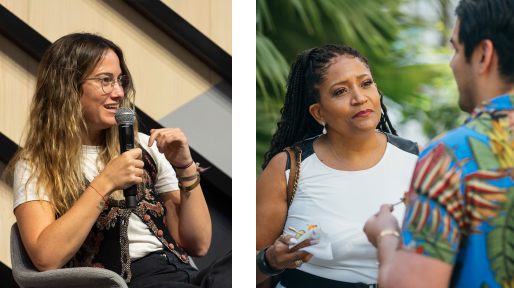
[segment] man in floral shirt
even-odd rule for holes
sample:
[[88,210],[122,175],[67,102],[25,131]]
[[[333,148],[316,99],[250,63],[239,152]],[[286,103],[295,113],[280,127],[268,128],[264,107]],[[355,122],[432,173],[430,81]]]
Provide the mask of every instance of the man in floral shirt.
[[454,287],[479,288],[514,287],[514,52],[514,0],[462,0],[456,10],[458,18],[451,41],[456,51],[450,65],[453,69],[460,93],[459,106],[471,114],[465,124],[433,140],[420,155],[407,196],[407,210],[401,231],[390,212],[391,206],[383,205],[380,212],[369,219],[364,228],[370,242],[377,247],[380,264],[379,287]]

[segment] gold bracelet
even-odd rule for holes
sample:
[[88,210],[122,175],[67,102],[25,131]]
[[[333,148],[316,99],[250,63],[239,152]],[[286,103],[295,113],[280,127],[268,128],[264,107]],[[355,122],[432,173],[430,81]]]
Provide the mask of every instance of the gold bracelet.
[[393,235],[397,237],[398,238],[400,238],[400,236],[398,232],[393,230],[385,230],[381,232],[377,238],[376,244],[378,245],[380,240],[385,236],[388,235]]
[[191,191],[197,187],[199,185],[200,181],[200,174],[199,176],[198,174],[197,179],[192,185],[185,187],[182,186],[182,183],[179,182],[178,185],[180,190],[184,191],[187,197],[189,197],[191,193]]

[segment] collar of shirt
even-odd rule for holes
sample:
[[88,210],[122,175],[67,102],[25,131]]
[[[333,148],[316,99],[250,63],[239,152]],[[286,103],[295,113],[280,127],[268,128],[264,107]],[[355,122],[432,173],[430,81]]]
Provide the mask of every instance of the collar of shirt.
[[465,122],[466,124],[470,121],[474,120],[479,116],[484,113],[491,113],[498,110],[514,110],[514,95],[505,94],[494,98],[488,101],[485,101],[478,105],[473,111]]

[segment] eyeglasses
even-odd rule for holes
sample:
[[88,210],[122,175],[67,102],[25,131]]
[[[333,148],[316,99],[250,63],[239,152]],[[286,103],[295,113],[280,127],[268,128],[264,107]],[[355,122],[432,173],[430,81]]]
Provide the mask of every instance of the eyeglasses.
[[116,79],[112,79],[112,77],[92,78],[84,79],[87,80],[100,80],[102,89],[104,93],[108,94],[112,92],[114,90],[115,82],[118,82],[118,84],[122,91],[125,91],[129,83],[129,78],[127,75],[123,75]]

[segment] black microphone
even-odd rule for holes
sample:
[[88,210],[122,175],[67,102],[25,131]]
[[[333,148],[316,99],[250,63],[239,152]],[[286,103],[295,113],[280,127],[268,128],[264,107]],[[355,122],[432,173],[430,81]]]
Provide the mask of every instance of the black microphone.
[[[135,120],[135,113],[129,108],[121,107],[117,109],[115,115],[115,119],[118,125],[119,129],[120,154],[125,152],[134,148],[134,131],[133,124]],[[122,191],[124,195],[126,204],[126,208],[135,208],[137,204],[136,196],[137,194],[137,185],[134,185]]]

